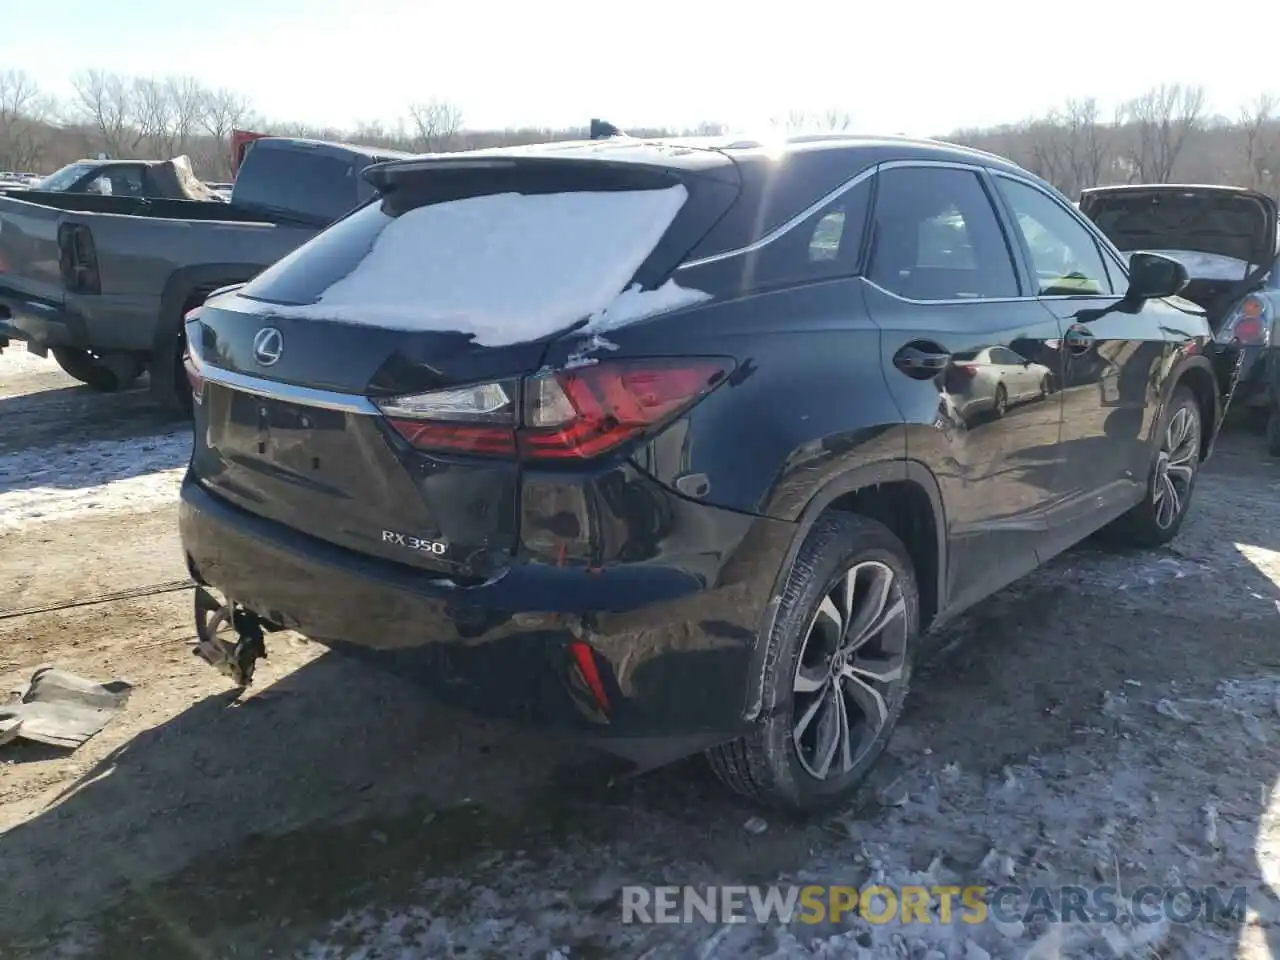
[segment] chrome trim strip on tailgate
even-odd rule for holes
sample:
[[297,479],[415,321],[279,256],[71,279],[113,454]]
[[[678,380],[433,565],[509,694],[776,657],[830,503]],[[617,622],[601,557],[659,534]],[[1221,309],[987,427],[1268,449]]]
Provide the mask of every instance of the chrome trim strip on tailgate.
[[250,376],[205,364],[201,372],[206,383],[213,383],[256,396],[283,401],[289,403],[362,415],[380,415],[380,411],[368,397],[300,386]]

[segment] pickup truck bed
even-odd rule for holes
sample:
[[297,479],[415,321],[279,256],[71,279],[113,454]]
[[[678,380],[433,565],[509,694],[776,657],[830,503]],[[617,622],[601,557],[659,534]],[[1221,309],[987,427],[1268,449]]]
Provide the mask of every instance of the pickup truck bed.
[[[100,390],[122,389],[150,368],[152,392],[158,402],[175,411],[189,409],[190,396],[182,370],[182,317],[215,289],[247,280],[318,233],[341,212],[358,206],[374,194],[358,175],[366,165],[398,155],[343,145],[271,139],[256,142],[247,157],[230,202],[151,199],[24,191],[0,196],[0,350],[10,338],[25,340],[33,353],[52,354],[66,372]],[[295,200],[285,209],[273,209],[263,199]],[[311,191],[299,193],[299,181]]]

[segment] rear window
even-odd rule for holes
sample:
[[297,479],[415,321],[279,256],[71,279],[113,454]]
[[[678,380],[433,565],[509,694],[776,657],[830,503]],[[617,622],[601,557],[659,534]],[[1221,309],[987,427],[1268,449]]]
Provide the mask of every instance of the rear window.
[[234,185],[232,203],[320,217],[327,221],[335,220],[352,210],[358,202],[359,165],[353,156],[341,157],[300,147],[280,147],[258,144],[246,157]]
[[663,188],[490,193],[425,201],[422,195],[398,190],[346,217],[259,275],[240,292],[246,297],[291,306],[287,314],[407,329],[452,329],[537,337],[603,310],[621,293],[662,239],[689,197],[686,187],[678,183]]

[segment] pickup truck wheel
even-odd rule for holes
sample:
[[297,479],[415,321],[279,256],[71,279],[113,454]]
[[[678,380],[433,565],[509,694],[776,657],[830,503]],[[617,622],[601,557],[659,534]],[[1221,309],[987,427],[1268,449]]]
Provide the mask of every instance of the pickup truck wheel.
[[185,332],[180,326],[174,333],[165,337],[164,342],[156,351],[152,358],[150,377],[150,392],[155,403],[168,413],[183,417],[191,417],[193,404],[190,384],[187,379],[184,367],[184,356],[186,348]]
[[141,375],[145,368],[145,362],[133,354],[115,353],[99,355],[89,351],[55,346],[51,351],[55,360],[62,370],[75,379],[100,392],[115,392],[129,388]]

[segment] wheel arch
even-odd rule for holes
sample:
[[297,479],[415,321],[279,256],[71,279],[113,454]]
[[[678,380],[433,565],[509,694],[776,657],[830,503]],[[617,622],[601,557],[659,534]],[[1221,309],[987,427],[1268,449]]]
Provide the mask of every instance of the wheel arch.
[[853,512],[882,522],[902,539],[916,569],[920,598],[920,625],[922,633],[945,607],[948,557],[945,507],[937,480],[925,463],[905,458],[858,465],[830,479],[813,494],[797,518],[793,537],[778,571],[752,654],[748,675],[751,685],[743,718],[749,722],[760,717],[764,705],[763,668],[787,580],[800,550],[818,518],[832,511]]
[[[1176,389],[1180,386],[1186,386],[1194,395],[1200,410],[1202,423],[1200,459],[1205,461],[1211,453],[1220,427],[1222,416],[1222,400],[1220,396],[1218,380],[1212,363],[1204,356],[1196,354],[1182,357],[1174,366],[1166,380],[1161,399],[1160,415],[1155,421],[1156,425],[1160,423]],[[1154,443],[1157,438],[1153,435],[1152,439]]]
[[164,407],[177,410],[183,407],[179,400],[179,392],[182,388],[179,370],[169,370],[159,376],[158,365],[177,355],[183,334],[183,318],[189,309],[200,304],[214,290],[250,279],[264,268],[260,265],[240,263],[216,263],[196,265],[175,270],[166,282],[161,298],[160,310],[153,336],[151,358],[152,396]]

